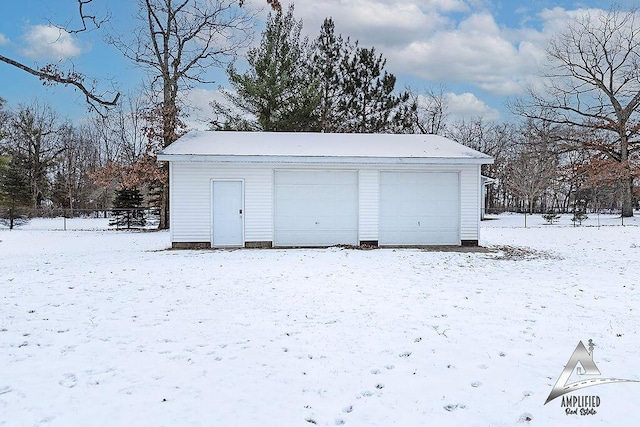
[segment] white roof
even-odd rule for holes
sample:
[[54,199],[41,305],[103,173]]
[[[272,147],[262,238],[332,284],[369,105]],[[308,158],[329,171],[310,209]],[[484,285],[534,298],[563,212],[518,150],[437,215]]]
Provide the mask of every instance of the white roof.
[[180,138],[162,151],[157,159],[164,161],[200,161],[293,162],[314,163],[335,162],[340,163],[359,162],[372,163],[376,162],[389,163],[492,163],[493,159],[489,156],[443,137],[435,135],[411,134],[340,134],[316,133],[252,132],[212,131],[192,131]]

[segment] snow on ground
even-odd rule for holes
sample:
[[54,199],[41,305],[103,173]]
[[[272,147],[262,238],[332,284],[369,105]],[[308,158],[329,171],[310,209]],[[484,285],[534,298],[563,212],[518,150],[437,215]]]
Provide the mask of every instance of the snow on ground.
[[524,229],[521,215],[502,215],[482,224],[482,243],[494,252],[448,252],[382,249],[365,251],[347,249],[198,251],[170,250],[167,232],[0,230],[0,426],[426,426],[548,426],[639,425],[640,383],[600,385],[571,394],[600,396],[596,415],[566,415],[559,399],[543,404],[578,342],[595,341],[594,360],[603,376],[640,380],[640,320],[637,283],[640,270],[640,227],[637,219],[618,226],[619,218],[601,216],[601,225],[572,227],[566,217],[559,225],[545,226],[537,216],[527,218],[531,227]]
[[[23,225],[18,228],[21,230],[40,230],[55,231],[60,230],[64,231],[69,230],[112,230],[116,227],[110,227],[109,222],[111,218],[105,218],[101,216],[92,216],[90,217],[77,217],[67,218],[63,217],[45,218],[33,218]],[[157,229],[157,221],[153,219],[147,219],[146,229]],[[3,229],[2,225],[0,225],[0,229]]]

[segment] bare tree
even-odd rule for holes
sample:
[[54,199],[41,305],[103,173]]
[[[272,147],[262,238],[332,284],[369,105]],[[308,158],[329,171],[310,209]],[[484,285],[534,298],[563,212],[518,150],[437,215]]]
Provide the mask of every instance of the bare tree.
[[[87,83],[86,76],[73,68],[66,70],[61,69],[58,64],[51,63],[41,67],[32,66],[0,54],[0,62],[10,65],[39,78],[46,85],[60,84],[75,87],[84,95],[88,105],[96,111],[101,111],[101,107],[111,107],[117,105],[121,93],[111,90],[99,90],[96,86],[96,82]],[[52,24],[69,34],[76,34],[99,28],[111,18],[108,16],[100,17],[90,11],[90,7],[93,0],[76,0],[78,8],[78,16],[81,24],[76,28]],[[268,4],[275,10],[281,10],[281,5],[278,0],[267,0]],[[239,6],[244,5],[244,0],[236,0]],[[188,0],[183,3],[188,3]]]
[[[253,17],[247,10],[239,8],[237,0],[139,0],[140,6],[139,18],[141,25],[132,44],[128,39],[114,39],[113,42],[125,56],[148,71],[151,91],[158,99],[148,118],[157,125],[149,127],[149,138],[153,145],[152,154],[169,145],[179,137],[183,129],[180,117],[179,93],[196,85],[211,83],[206,72],[212,67],[224,67],[240,49],[248,45],[253,31]],[[168,183],[164,184],[162,194],[160,228],[169,228]]]
[[147,138],[145,134],[145,130],[148,125],[146,121],[146,117],[149,106],[149,102],[144,96],[134,95],[125,97],[125,100],[117,107],[112,110],[110,115],[101,124],[106,128],[103,129],[110,141],[108,143],[113,151],[107,161],[120,163],[126,165],[132,165],[139,161],[147,149]]
[[509,160],[506,165],[505,182],[510,191],[520,198],[523,203],[526,211],[532,213],[537,202],[551,186],[557,174],[558,168],[556,159],[546,151],[529,146],[523,150],[516,153]]
[[99,160],[99,144],[90,138],[92,134],[89,132],[89,127],[85,125],[79,126],[73,126],[66,124],[61,128],[60,137],[61,153],[57,156],[56,161],[50,173],[53,177],[52,189],[50,196],[54,207],[68,208],[72,216],[74,209],[87,209],[97,207],[97,197],[99,193],[99,189],[87,174],[97,167]]
[[94,167],[87,171],[95,183],[102,189],[102,193],[96,197],[104,208],[109,206],[114,191],[123,185],[123,176],[127,171],[131,171],[137,163],[147,159],[148,140],[145,130],[149,127],[146,120],[148,105],[146,97],[134,94],[124,97],[124,101],[105,115],[97,115],[92,118],[85,131],[91,135],[91,139],[97,142],[99,158]]
[[6,109],[5,111],[5,105],[6,101],[0,97],[0,144],[4,138],[7,134],[7,126],[9,122],[10,114]]
[[560,34],[550,41],[547,50],[550,69],[545,75],[545,89],[541,91],[530,90],[527,98],[514,102],[514,109],[523,116],[531,118],[542,118],[551,122],[590,130],[594,137],[572,141],[576,144],[599,153],[617,165],[618,178],[622,186],[622,216],[633,216],[633,185],[637,172],[634,167],[634,156],[640,149],[640,28],[636,11],[622,12],[617,9],[601,14],[590,14],[577,18]]
[[446,87],[442,84],[435,88],[431,88],[422,93],[411,91],[410,92],[413,103],[417,106],[414,117],[414,125],[416,133],[444,135],[448,117],[448,103],[445,94]]
[[3,143],[3,151],[7,152],[12,158],[20,159],[24,166],[25,172],[29,185],[34,208],[40,206],[48,192],[50,183],[48,173],[55,162],[57,157],[65,149],[61,142],[60,133],[63,126],[58,115],[51,107],[34,102],[30,105],[22,105],[13,116],[9,125],[9,134]]
[[504,123],[496,123],[484,120],[481,116],[474,119],[457,121],[447,125],[444,135],[466,146],[490,155],[494,158],[494,163],[490,165],[482,165],[482,174],[496,179],[495,184],[487,187],[487,209],[502,208],[506,207],[510,202],[509,191],[505,184],[506,167],[510,154],[513,150],[513,145],[518,138],[519,130],[515,125]]

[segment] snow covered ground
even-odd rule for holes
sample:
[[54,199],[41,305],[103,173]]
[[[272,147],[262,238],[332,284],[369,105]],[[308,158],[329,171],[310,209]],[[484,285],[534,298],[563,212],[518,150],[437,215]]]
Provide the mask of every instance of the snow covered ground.
[[539,216],[529,217],[526,230],[521,215],[503,215],[482,223],[482,244],[494,249],[490,252],[446,252],[381,249],[186,251],[166,250],[170,241],[166,232],[97,231],[100,225],[69,227],[94,229],[73,231],[24,229],[0,230],[0,426],[440,426],[639,426],[640,383],[602,385],[581,390],[571,395],[597,395],[601,400],[595,416],[566,415],[560,398],[543,404],[579,341],[595,341],[594,360],[603,376],[640,380],[640,309],[637,284],[640,271],[640,220],[629,220],[623,228],[618,217],[588,218],[588,226],[572,227],[567,216],[557,225],[545,225]]

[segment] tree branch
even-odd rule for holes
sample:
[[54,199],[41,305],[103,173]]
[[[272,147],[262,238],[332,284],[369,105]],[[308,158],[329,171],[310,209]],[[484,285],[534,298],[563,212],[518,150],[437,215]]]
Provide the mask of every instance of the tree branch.
[[77,0],[78,4],[78,12],[81,19],[82,24],[82,28],[75,30],[64,28],[68,33],[75,34],[88,30],[86,21],[90,21],[96,29],[100,28],[102,24],[106,23],[109,19],[109,16],[103,19],[98,19],[96,15],[90,15],[84,10],[84,6],[88,4],[92,3],[93,0]]
[[37,70],[28,66],[1,55],[0,56],[0,61],[9,64],[37,77],[46,82],[55,83],[74,86],[80,90],[85,96],[90,105],[92,101],[103,106],[112,106],[116,105],[120,96],[119,91],[112,100],[103,99],[95,94],[83,84],[82,80],[80,75],[65,76],[57,72],[49,72],[45,70]]

